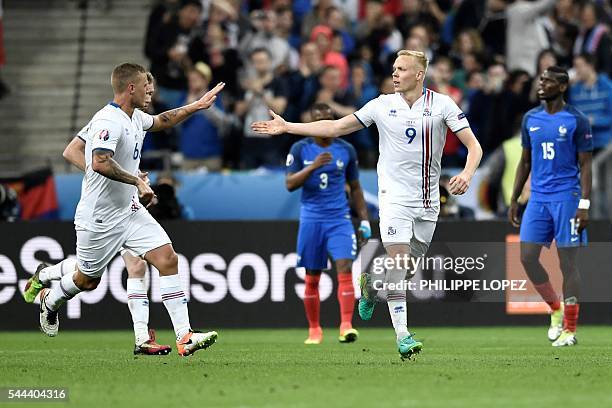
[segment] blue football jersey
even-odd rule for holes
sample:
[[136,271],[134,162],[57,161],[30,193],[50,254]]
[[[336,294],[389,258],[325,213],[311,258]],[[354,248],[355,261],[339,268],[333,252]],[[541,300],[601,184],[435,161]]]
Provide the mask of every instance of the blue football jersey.
[[531,199],[535,201],[558,201],[579,198],[581,193],[580,180],[580,168],[578,158],[578,152],[593,151],[593,141],[589,121],[583,114],[570,105],[566,105],[562,110],[554,114],[547,113],[543,106],[535,108],[525,114],[522,125],[522,146],[531,150]]
[[324,152],[330,152],[332,156],[331,162],[315,170],[308,178],[302,187],[300,219],[328,220],[334,218],[349,218],[349,208],[345,190],[345,183],[359,178],[358,165],[355,149],[347,142],[341,139],[336,139],[327,147],[322,147],[316,144],[313,138],[308,138],[297,142],[293,145],[287,158],[286,167],[287,173],[296,173],[313,162],[318,155]]

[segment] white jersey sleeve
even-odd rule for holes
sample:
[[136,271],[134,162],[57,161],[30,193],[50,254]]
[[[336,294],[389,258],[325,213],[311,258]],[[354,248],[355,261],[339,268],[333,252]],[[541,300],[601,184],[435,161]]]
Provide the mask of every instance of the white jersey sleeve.
[[458,106],[451,97],[447,96],[448,95],[436,94],[443,98],[444,102],[444,108],[443,110],[444,120],[447,126],[452,132],[456,133],[461,130],[470,126],[465,114]]
[[88,133],[91,126],[91,121],[90,121],[77,133],[76,137],[80,138],[83,142],[86,142],[88,138]]
[[143,130],[148,131],[153,126],[154,122],[154,116],[142,111],[138,109],[135,109],[133,113],[139,115]]
[[355,116],[364,127],[368,127],[377,120],[377,116],[378,108],[380,104],[380,97],[371,100],[367,103],[360,109],[354,113]]
[[122,134],[122,128],[121,123],[105,119],[99,119],[92,122],[91,127],[89,131],[91,136],[91,150],[94,151],[97,149],[109,150],[115,153],[118,142]]

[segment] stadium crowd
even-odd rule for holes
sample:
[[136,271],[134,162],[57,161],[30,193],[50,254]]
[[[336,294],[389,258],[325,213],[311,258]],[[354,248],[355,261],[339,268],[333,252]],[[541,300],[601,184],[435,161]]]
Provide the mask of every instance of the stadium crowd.
[[[167,149],[182,153],[184,169],[206,167],[212,171],[228,168],[280,167],[294,138],[272,139],[252,133],[249,124],[268,117],[269,108],[291,121],[308,121],[308,108],[319,101],[329,104],[337,118],[352,113],[380,93],[392,93],[391,66],[397,51],[404,48],[425,51],[431,62],[426,86],[451,96],[465,111],[487,157],[518,133],[522,114],[539,103],[535,92],[539,73],[549,66],[557,64],[571,69],[572,85],[567,97],[591,119],[597,152],[609,143],[612,133],[612,86],[608,77],[612,70],[609,5],[603,1],[559,0],[397,0],[384,2],[376,0],[271,0],[251,1],[227,0],[164,0],[156,3],[150,13],[144,49],[157,83],[154,111],[172,108],[201,96],[211,85],[223,80],[227,85],[215,108],[190,119],[170,139],[164,135],[150,135],[148,149]],[[373,128],[360,131],[346,138],[357,149],[361,167],[374,168],[377,157],[377,131]],[[466,152],[450,130],[444,151],[443,166],[461,166]]]

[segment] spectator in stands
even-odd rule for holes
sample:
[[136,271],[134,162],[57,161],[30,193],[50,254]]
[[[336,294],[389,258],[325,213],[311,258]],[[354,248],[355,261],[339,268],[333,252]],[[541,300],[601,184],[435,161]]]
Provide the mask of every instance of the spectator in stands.
[[277,17],[277,23],[276,34],[287,42],[291,46],[290,67],[294,68],[297,64],[298,50],[300,49],[301,37],[294,32],[294,20],[293,11],[288,7],[285,7],[276,9]]
[[506,45],[506,9],[508,4],[508,0],[488,0],[486,3],[486,11],[483,19],[479,25],[480,35],[485,46],[486,54],[497,60],[505,59]]
[[225,100],[228,101],[232,98],[236,98],[241,93],[238,78],[238,73],[243,65],[237,48],[231,46],[232,40],[229,39],[227,30],[231,31],[237,27],[225,29],[226,23],[222,19],[219,13],[215,11],[218,7],[211,7],[211,11],[209,20],[207,20],[203,34],[194,41],[195,45],[190,48],[190,57],[192,61],[202,61],[207,63],[211,69],[212,73],[212,83],[224,82],[226,85],[223,92]]
[[356,45],[354,37],[349,32],[346,27],[346,18],[340,9],[336,7],[329,7],[325,13],[325,24],[341,37],[342,41],[342,48],[341,52],[348,57],[354,50]]
[[[378,90],[369,79],[364,64],[357,63],[352,65],[351,70],[351,82],[348,91],[354,97],[354,108],[358,110],[371,100],[377,97],[379,93]],[[374,138],[372,133],[373,129],[365,128],[356,132],[346,139],[356,147],[358,155],[360,166],[370,168],[375,166],[377,157],[375,143],[373,142]]]
[[[238,125],[237,120],[233,115],[225,113],[223,107],[223,95],[218,95],[213,106],[205,111],[197,112],[181,124],[180,149],[184,158],[182,167],[187,170],[205,168],[210,171],[219,171],[222,167],[222,147],[221,140],[230,125]],[[198,62],[188,74],[189,90],[182,105],[187,104],[199,99],[208,91],[212,76],[212,72],[209,66],[202,62]]]
[[496,148],[505,140],[511,136],[512,128],[512,120],[510,113],[513,98],[510,91],[505,88],[504,84],[508,76],[504,66],[501,64],[493,64],[488,69],[484,89],[475,93],[470,103],[470,108],[468,115],[470,124],[481,144],[485,155],[492,152]]
[[509,70],[521,69],[528,72],[531,76],[535,75],[534,66],[534,62],[541,50],[552,47],[549,40],[551,33],[547,31],[545,25],[540,17],[546,14],[554,7],[556,0],[537,0],[533,1],[521,0],[516,0],[506,8],[507,20],[507,49],[506,47],[507,66]]
[[595,70],[597,66],[594,55],[587,53],[582,53],[574,58],[574,68],[577,82],[570,87],[569,98],[569,102],[588,117],[592,128],[594,153],[595,154],[603,149],[609,144],[612,139],[612,83],[605,74],[600,74]]
[[245,168],[256,168],[260,166],[281,166],[283,154],[278,142],[273,141],[270,136],[262,136],[252,131],[250,127],[252,122],[269,119],[269,109],[280,115],[286,110],[288,96],[288,92],[285,82],[274,76],[272,66],[272,57],[267,48],[259,48],[252,51],[250,57],[250,64],[253,73],[241,84],[245,90],[242,99],[236,105],[236,111],[239,115],[244,117],[243,133],[244,137],[242,160]]
[[578,55],[582,53],[587,53],[595,56],[597,63],[597,71],[608,75],[612,75],[612,43],[608,32],[609,28],[602,22],[602,17],[604,13],[600,6],[590,2],[586,2],[582,7],[580,15],[581,26],[579,35],[574,44],[574,55]]
[[274,11],[255,10],[251,14],[250,18],[252,30],[245,34],[240,43],[239,49],[244,59],[248,58],[254,50],[262,48],[267,49],[271,57],[272,70],[276,69],[282,64],[287,64],[290,56],[290,46],[287,40],[278,36],[275,31],[276,27],[277,17]]
[[325,66],[319,77],[319,82],[320,88],[316,95],[315,99],[311,105],[317,103],[323,103],[328,105],[332,110],[336,117],[342,117],[349,115],[355,111],[355,98],[347,88],[342,88],[342,80],[340,70],[334,66]]
[[310,105],[315,98],[319,87],[319,75],[323,67],[322,59],[316,43],[309,42],[302,45],[298,69],[289,75],[289,101],[285,115],[289,121],[300,122],[302,113],[307,111]]
[[176,16],[166,23],[161,24],[152,34],[151,44],[155,44],[149,50],[151,62],[151,71],[157,80],[157,88],[160,100],[170,109],[178,106],[187,88],[187,82],[185,71],[192,65],[189,56],[189,48],[193,38],[197,36],[196,29],[199,25],[202,6],[198,0],[183,0]]
[[[453,76],[453,70],[452,61],[447,57],[441,56],[436,58],[435,62],[432,67],[432,74],[431,72],[432,84],[431,89],[437,92],[450,96],[459,107],[462,103],[463,94],[460,89],[451,85],[450,82]],[[465,161],[465,154],[462,148],[462,144],[454,133],[448,128],[446,135],[446,142],[443,149],[442,165],[460,167]]]
[[302,23],[302,29],[301,33],[303,39],[308,39],[311,35],[313,28],[318,25],[325,23],[326,19],[326,12],[329,8],[333,6],[333,0],[318,0],[313,8],[304,17]]
[[3,66],[5,65],[6,60],[5,55],[3,35],[3,15],[2,0],[0,0],[0,100],[10,92],[8,87],[3,80],[1,71]]
[[463,90],[463,102],[461,107],[464,112],[469,112],[472,99],[478,92],[483,90],[485,81],[483,74],[479,71],[472,71],[467,74],[465,81],[465,86]]
[[147,58],[152,59],[157,45],[155,41],[157,31],[162,25],[170,22],[179,10],[180,0],[161,0],[153,7],[148,20],[145,38],[145,54]]
[[333,30],[325,25],[318,25],[313,28],[310,38],[310,41],[315,43],[318,47],[321,58],[324,65],[335,66],[340,71],[341,77],[341,85],[344,89],[348,85],[349,69],[346,57],[340,53],[332,50]]

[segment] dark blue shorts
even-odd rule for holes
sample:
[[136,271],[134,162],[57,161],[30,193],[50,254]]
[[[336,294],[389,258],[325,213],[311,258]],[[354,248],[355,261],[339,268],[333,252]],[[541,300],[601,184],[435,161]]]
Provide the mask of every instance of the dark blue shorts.
[[341,259],[349,259],[354,260],[357,252],[357,244],[356,235],[352,224],[349,219],[342,219],[333,221],[316,221],[300,220],[300,223],[297,242],[298,267],[303,267],[307,269],[319,270],[327,268],[328,257],[335,261]]
[[554,238],[556,242],[557,247],[563,247],[582,246],[587,244],[587,237],[586,228],[579,235],[577,231],[577,226],[574,218],[578,207],[579,199],[562,201],[548,202],[529,201],[522,218],[520,230],[520,238],[521,242],[537,243],[549,246]]

